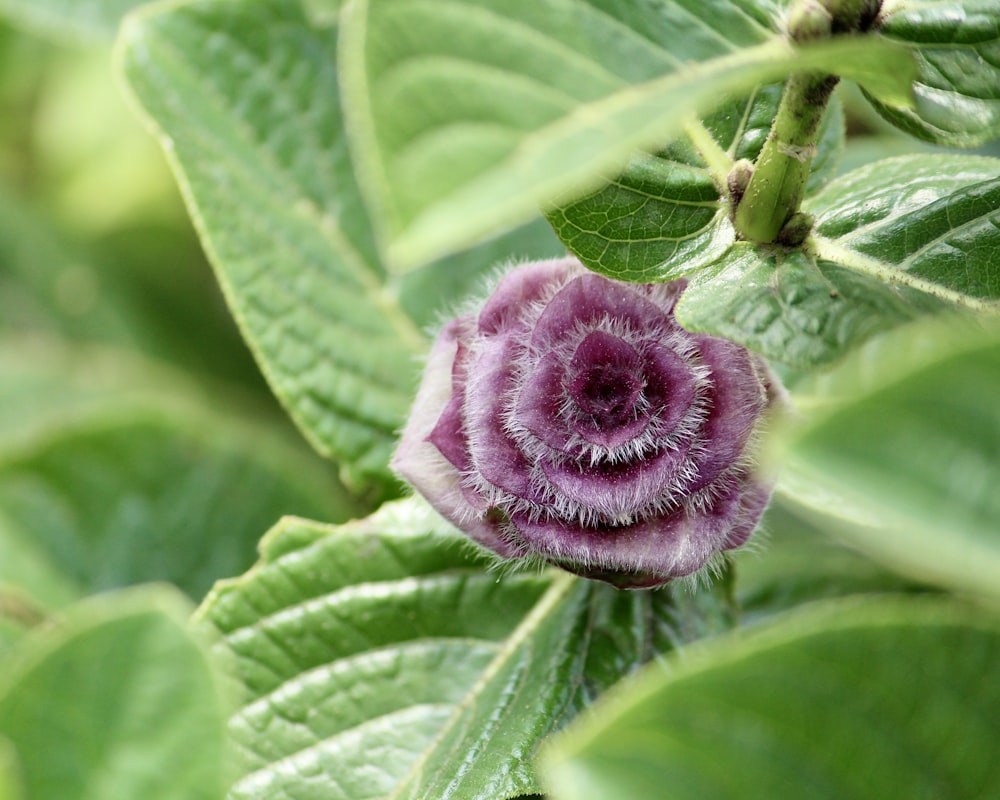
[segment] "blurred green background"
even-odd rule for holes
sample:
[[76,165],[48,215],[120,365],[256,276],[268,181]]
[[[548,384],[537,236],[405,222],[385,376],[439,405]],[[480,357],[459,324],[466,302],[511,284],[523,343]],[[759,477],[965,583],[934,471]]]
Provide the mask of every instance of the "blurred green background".
[[119,17],[136,2],[55,2],[39,4],[0,0],[0,311],[0,632],[0,641],[15,637],[52,610],[93,592],[151,580],[168,580],[199,600],[217,578],[240,574],[253,563],[259,537],[285,513],[337,522],[366,511],[338,482],[336,466],[316,457],[273,398],[229,314],[160,149],[131,110],[113,70],[113,38]]

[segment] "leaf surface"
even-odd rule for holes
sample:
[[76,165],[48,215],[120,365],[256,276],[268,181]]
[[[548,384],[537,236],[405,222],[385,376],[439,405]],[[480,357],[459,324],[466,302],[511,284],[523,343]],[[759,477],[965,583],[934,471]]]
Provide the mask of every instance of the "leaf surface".
[[[722,256],[734,242],[729,205],[718,186],[726,177],[715,175],[694,141],[683,138],[654,154],[634,154],[625,171],[587,196],[577,198],[547,213],[548,219],[568,248],[589,268],[614,278],[642,282],[688,274]],[[704,132],[724,156],[727,174],[734,160],[757,158],[780,100],[781,86],[768,86],[753,93],[746,100],[729,102],[704,118]],[[843,112],[836,100],[824,120],[809,187],[812,192],[828,180],[843,146],[844,131]]]
[[901,576],[884,565],[829,535],[823,527],[805,518],[797,504],[779,491],[774,497],[750,546],[734,551],[734,592],[743,624],[814,601],[863,594],[926,590],[925,586]]
[[342,520],[358,512],[360,505],[338,484],[324,462],[272,424],[239,405],[236,395],[223,412],[208,411],[208,403],[228,397],[218,392],[210,398],[175,373],[108,349],[58,346],[33,339],[0,340],[0,454],[0,586],[21,588],[44,607],[57,607],[82,594],[150,580],[169,580],[194,597],[201,597],[218,577],[235,575],[250,566],[259,532],[285,513],[307,513]]
[[397,490],[387,467],[396,432],[404,419],[416,378],[413,356],[425,348],[424,337],[387,288],[344,140],[336,72],[336,29],[313,30],[294,0],[267,0],[251,4],[204,2],[135,15],[122,33],[120,54],[126,77],[164,144],[237,321],[274,390],[317,450],[340,461],[345,479],[354,486],[376,487],[383,495]]
[[805,204],[805,209],[817,216],[816,232],[840,245],[973,298],[1000,299],[1000,265],[994,257],[1000,245],[1000,158],[939,154],[931,158],[924,155],[910,155],[884,160],[846,175]]
[[[805,251],[785,252],[736,243],[724,257],[694,276],[676,311],[681,324],[736,340],[777,361],[805,369],[833,362],[873,335],[928,313],[942,311],[957,302],[978,306],[1000,298],[1000,264],[995,257],[1000,244],[1000,159],[942,154],[932,160],[918,154],[880,161],[842,176],[804,204],[804,209],[816,216],[815,238]],[[910,275],[922,284],[914,287]]]
[[557,253],[559,247],[544,224],[537,222],[505,237],[403,278],[387,275],[379,259],[343,131],[336,64],[337,29],[331,16],[311,23],[295,0],[232,3],[207,1],[137,13],[123,32],[119,54],[127,80],[165,146],[236,320],[276,394],[318,451],[339,461],[346,483],[381,497],[399,492],[387,465],[420,371],[416,358],[428,345],[422,329],[466,293],[495,262]]
[[420,264],[526,219],[540,203],[547,207],[570,194],[587,194],[625,166],[632,150],[654,150],[677,138],[690,114],[715,108],[723,97],[747,95],[756,85],[781,79],[794,70],[828,70],[878,82],[904,104],[910,76],[909,55],[885,42],[844,40],[794,50],[775,32],[780,10],[769,4],[723,0],[699,5],[666,0],[645,4],[622,4],[605,0],[474,0],[395,0],[353,3],[344,9],[341,66],[352,145],[363,171],[363,186],[377,214],[391,264],[404,267]]
[[36,800],[62,800],[68,797],[100,797],[109,800],[218,800],[223,796],[226,775],[225,722],[230,704],[204,646],[188,627],[188,605],[172,589],[146,587],[93,598],[67,611],[58,624],[26,636],[8,656],[0,683],[0,733],[13,747],[26,796]]
[[1000,500],[994,488],[1000,480],[1000,414],[994,401],[1000,388],[1000,337],[952,322],[900,330],[862,350],[822,384],[825,395],[844,398],[817,412],[811,422],[791,440],[785,487],[799,502],[824,513],[816,522],[889,566],[919,578],[996,595],[1000,586]]
[[953,603],[888,599],[836,601],[786,615],[751,633],[719,638],[667,665],[655,665],[557,738],[547,752],[542,771],[554,800],[637,800],[668,796],[675,800],[798,797],[822,800],[879,800],[886,797],[949,798],[987,797],[995,791],[1000,775],[994,752],[1000,737],[1000,692],[991,670],[1000,654],[1000,632],[995,619]]
[[541,739],[587,705],[597,694],[657,653],[730,624],[728,607],[716,593],[627,592],[553,572],[499,576],[486,570],[484,558],[468,554],[465,540],[414,500],[390,504],[365,521],[332,528],[293,519],[281,524],[263,540],[263,561],[246,577],[221,584],[205,601],[199,616],[223,633],[226,650],[235,656],[248,699],[229,727],[245,758],[247,772],[233,787],[230,798],[496,798],[538,790],[529,760]]
[[912,49],[916,59],[918,73],[914,85],[914,107],[904,108],[869,93],[874,106],[886,119],[903,130],[922,139],[944,145],[967,147],[977,146],[1000,136],[1000,7],[995,0],[912,0],[890,9],[879,29],[881,34]]

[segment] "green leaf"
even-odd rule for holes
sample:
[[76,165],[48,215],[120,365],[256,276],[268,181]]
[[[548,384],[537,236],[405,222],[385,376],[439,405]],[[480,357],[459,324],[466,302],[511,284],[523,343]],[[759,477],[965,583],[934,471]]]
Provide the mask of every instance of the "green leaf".
[[830,363],[877,332],[913,319],[918,313],[941,309],[943,304],[916,291],[899,290],[826,261],[819,262],[805,253],[767,252],[747,243],[737,243],[721,260],[693,276],[676,309],[677,319],[689,330],[702,331],[736,341],[776,361],[803,370]]
[[15,23],[38,30],[43,33],[63,38],[89,40],[110,40],[114,35],[122,18],[131,10],[149,0],[0,0],[0,14],[8,17]]
[[276,392],[317,449],[340,460],[348,484],[371,487],[383,495],[399,491],[386,466],[410,402],[426,340],[419,330],[453,305],[495,265],[512,260],[556,255],[563,251],[544,222],[537,221],[499,239],[402,277],[387,276],[378,259],[344,140],[334,66],[336,33],[331,17],[311,28],[294,0],[263,0],[250,4],[203,2],[137,14],[123,32],[119,56],[127,78],[161,135],[238,322]]
[[851,398],[819,410],[790,443],[784,488],[800,502],[834,516],[817,517],[817,522],[891,567],[922,579],[995,595],[1000,591],[1000,497],[995,490],[1000,480],[1000,414],[994,401],[1000,388],[1000,335],[982,332],[953,322],[902,330],[864,349],[824,382],[825,394]]
[[879,259],[895,268],[926,279],[947,289],[975,298],[1000,298],[1000,265],[994,257],[1000,245],[1000,159],[970,156],[941,154],[931,158],[918,154],[883,160],[844,176],[805,204],[805,209],[817,216],[816,233],[852,251]]
[[855,594],[882,593],[890,591],[919,591],[926,588],[902,577],[864,555],[827,535],[820,527],[803,519],[799,507],[781,494],[776,494],[749,546],[733,553],[735,575],[734,594],[744,623],[810,602]]
[[73,797],[98,797],[108,800],[217,800],[222,797],[226,781],[225,722],[231,703],[223,690],[205,647],[187,626],[188,605],[172,590],[148,587],[96,597],[70,609],[58,624],[24,638],[7,662],[0,684],[0,733],[16,750],[26,796],[36,800],[62,800]]
[[[641,282],[666,279],[689,273],[720,258],[734,242],[728,203],[720,194],[718,180],[726,177],[714,175],[705,153],[699,151],[697,142],[681,139],[654,154],[634,154],[625,171],[589,195],[572,198],[569,203],[547,212],[548,219],[564,243],[588,268],[617,279]],[[768,86],[756,91],[745,100],[728,102],[704,119],[704,130],[726,159],[726,174],[736,159],[755,160],[761,149],[780,101],[781,86]],[[830,176],[843,145],[844,127],[841,105],[834,101],[821,129],[818,155],[810,180],[810,190],[818,189]]]
[[916,57],[918,74],[914,84],[915,105],[904,109],[874,93],[867,94],[875,108],[889,121],[903,130],[922,139],[940,144],[964,147],[977,146],[1000,136],[1000,7],[995,0],[911,0],[890,8],[879,29],[881,34],[912,49]]
[[226,650],[235,657],[248,700],[229,726],[246,762],[245,774],[233,787],[230,798],[371,797],[497,798],[538,790],[529,760],[539,741],[590,702],[594,696],[647,659],[683,641],[730,626],[727,604],[712,592],[624,592],[555,572],[508,575],[500,581],[482,555],[471,555],[467,541],[414,499],[387,505],[372,518],[335,528],[294,520],[283,522],[263,540],[263,561],[242,579],[222,583],[207,599],[199,615],[224,634]]
[[[12,745],[7,739],[0,737],[0,800],[23,800],[24,796],[23,789],[21,782],[20,765]],[[0,654],[2,654],[2,648],[0,648]]]
[[[81,594],[149,580],[170,580],[194,597],[202,597],[217,577],[238,574],[250,565],[259,533],[285,513],[306,513],[343,520],[361,508],[330,476],[323,462],[306,449],[288,445],[284,429],[277,429],[234,402],[219,413],[207,409],[210,401],[172,373],[114,353],[86,348],[58,348],[30,340],[0,341],[0,461],[0,586],[19,586],[43,607],[58,607]],[[215,403],[226,395],[213,393]]]
[[686,658],[650,668],[553,742],[543,758],[542,771],[553,800],[646,800],[653,797],[699,800],[805,797],[827,800],[881,800],[888,797],[958,799],[992,796],[1000,779],[995,753],[1000,741],[1000,690],[992,672],[1000,656],[1000,632],[995,619],[953,603],[882,599],[863,602],[841,601],[810,607],[746,635],[723,637],[686,652]]
[[796,70],[831,71],[880,82],[904,104],[912,68],[905,50],[874,39],[841,40],[794,50],[774,29],[781,11],[767,3],[718,2],[698,5],[668,0],[638,5],[599,0],[393,0],[352,3],[344,8],[341,70],[352,146],[363,169],[363,185],[380,221],[390,263],[404,267],[422,263],[528,218],[539,203],[547,206],[569,193],[583,195],[623,168],[633,150],[653,150],[677,138],[692,113],[713,109],[725,95],[746,95],[758,84],[776,81]]
[[816,216],[815,234],[807,250],[788,253],[737,243],[722,259],[694,275],[676,311],[683,325],[738,341],[780,362],[806,369],[834,361],[876,333],[956,303],[980,310],[989,310],[988,302],[1000,298],[1000,274],[995,256],[1000,243],[1000,160],[982,157],[943,155],[930,159],[918,154],[875,163],[840,177],[803,206]]
[[416,379],[414,356],[425,348],[424,337],[401,308],[379,262],[344,140],[337,88],[335,30],[310,28],[296,0],[268,0],[252,3],[205,2],[135,14],[123,29],[119,54],[128,82],[165,146],[235,317],[277,395],[318,451],[339,460],[347,483],[375,488],[384,495],[398,491],[387,466],[397,430],[404,420]]

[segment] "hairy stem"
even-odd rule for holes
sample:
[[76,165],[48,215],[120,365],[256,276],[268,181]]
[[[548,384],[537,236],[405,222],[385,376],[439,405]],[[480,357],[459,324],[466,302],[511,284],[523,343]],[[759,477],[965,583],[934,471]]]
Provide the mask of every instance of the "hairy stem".
[[[835,75],[816,73],[799,73],[791,76],[786,85],[768,137],[754,167],[752,175],[735,209],[734,226],[743,239],[760,243],[787,243],[789,236],[781,237],[782,228],[799,212],[816,147],[819,127],[833,90],[839,80]],[[879,11],[882,0],[797,0],[791,8],[785,33],[793,43],[800,44],[843,34],[858,34],[869,30]],[[802,240],[799,231],[793,231],[796,247]]]
[[734,221],[736,229],[745,240],[765,243],[774,242],[784,225],[798,210],[803,198],[812,160],[815,154],[818,130],[829,99],[839,78],[829,75],[809,73],[793,75],[786,85],[770,132],[756,163],[749,183],[736,211]]

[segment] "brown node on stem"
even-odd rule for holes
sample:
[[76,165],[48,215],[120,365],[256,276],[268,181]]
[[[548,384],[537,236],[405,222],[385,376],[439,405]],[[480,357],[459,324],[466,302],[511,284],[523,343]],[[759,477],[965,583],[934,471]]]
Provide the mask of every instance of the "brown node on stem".
[[782,227],[775,240],[776,244],[790,249],[800,247],[811,233],[815,220],[814,216],[802,211],[798,211],[791,215]]

